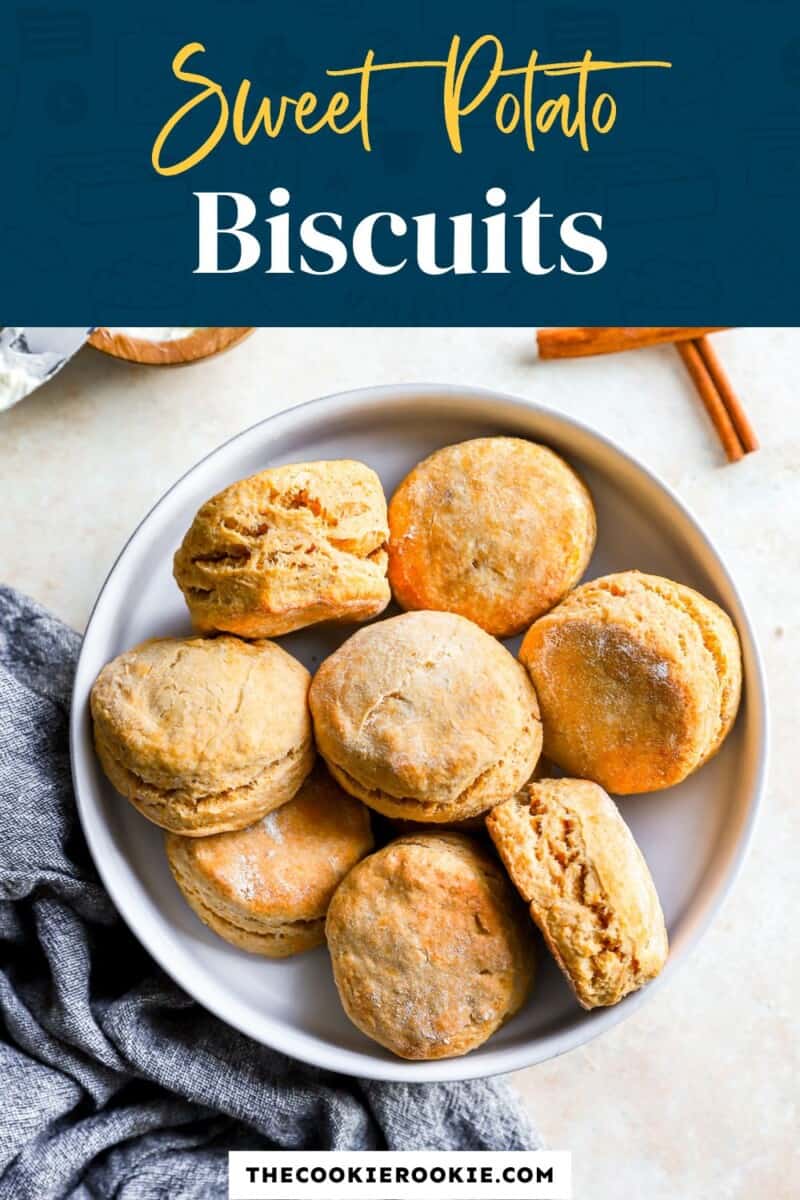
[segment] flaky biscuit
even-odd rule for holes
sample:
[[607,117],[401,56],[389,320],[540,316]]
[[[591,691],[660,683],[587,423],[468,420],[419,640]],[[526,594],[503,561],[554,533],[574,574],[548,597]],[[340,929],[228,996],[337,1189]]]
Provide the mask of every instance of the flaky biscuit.
[[715,604],[687,586],[659,577],[630,571],[597,579],[579,587],[555,609],[532,625],[519,653],[536,687],[542,714],[545,754],[569,774],[594,780],[610,791],[621,794],[658,790],[680,782],[716,752],[735,720],[741,689],[741,656],[737,633],[728,616]]
[[312,683],[309,697],[318,747],[336,780],[348,791],[386,816],[447,824],[478,815],[515,792],[531,776],[541,749],[541,733],[536,695],[526,673],[502,645],[465,618],[450,613],[418,612],[401,615],[360,629],[322,663]]
[[196,915],[222,938],[245,951],[270,957],[286,957],[323,943],[326,913],[331,897],[350,869],[373,848],[368,809],[340,789],[321,765],[307,778],[294,798],[246,829],[195,839],[167,833],[165,841],[169,865],[178,886]]
[[479,1046],[523,1005],[533,983],[534,946],[524,910],[495,858],[476,841],[460,834],[436,832],[400,838],[359,864],[338,888],[329,907],[326,930],[336,984],[347,1015],[363,1033],[405,1059],[436,1059],[462,1055]]
[[202,632],[225,631],[249,638],[273,637],[325,620],[360,621],[379,614],[391,599],[386,577],[388,528],[385,498],[377,474],[362,463],[346,459],[275,467],[233,484],[202,505],[174,558],[174,576],[185,597],[195,627]]
[[531,914],[584,1009],[612,1005],[656,976],[665,963],[669,945],[662,911],[649,869],[618,809],[601,787],[585,780],[561,779],[532,783],[517,796],[494,809],[487,817],[487,828],[514,884],[529,907]]
[[148,642],[115,658],[101,670],[90,695],[96,748],[104,770],[115,787],[149,819],[171,831],[190,836],[202,836],[243,827],[292,798],[314,763],[314,750],[307,701],[309,672],[276,644],[266,641],[247,643],[231,637],[164,639]]
[[442,448],[416,466],[400,485],[389,504],[389,579],[396,601],[406,610],[427,609],[453,611],[474,621],[486,631],[502,638],[516,634],[562,599],[584,573],[595,544],[596,524],[591,495],[577,474],[551,449],[517,437],[486,437]]

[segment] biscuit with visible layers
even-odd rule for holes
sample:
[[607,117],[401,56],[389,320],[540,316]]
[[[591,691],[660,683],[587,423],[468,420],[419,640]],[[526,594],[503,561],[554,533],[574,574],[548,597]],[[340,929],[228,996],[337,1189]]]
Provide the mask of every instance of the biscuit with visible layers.
[[363,628],[352,636],[318,668],[309,695],[317,746],[335,778],[349,792],[387,817],[445,824],[477,816],[514,793],[531,776],[540,754],[541,732],[536,694],[524,669],[502,645],[467,619],[448,612],[407,613]]
[[304,666],[271,641],[248,643],[232,637],[152,640],[117,657],[102,669],[90,693],[95,743],[102,766],[115,788],[152,822],[174,832],[198,837],[244,827],[293,798],[311,768],[315,757],[307,699],[310,676]]
[[[419,832],[430,832],[432,828],[443,829],[466,833],[479,837],[487,836],[486,819],[489,814],[489,812],[459,821],[448,822],[444,825],[432,826],[431,822],[426,822],[395,818],[387,819],[394,836],[402,836],[409,835]],[[527,783],[551,777],[552,773],[551,764],[541,755]]]
[[486,825],[509,875],[584,1009],[612,1005],[657,976],[667,959],[668,941],[661,907],[648,866],[614,803],[598,785],[587,781],[567,778],[532,783],[517,796],[494,809],[488,816]]
[[524,909],[495,857],[477,842],[462,834],[436,832],[399,838],[355,867],[336,891],[327,913],[326,932],[336,984],[347,1016],[366,1035],[404,1059],[421,1060],[460,1056],[476,1048],[522,1007],[532,987],[535,963],[532,931]]
[[730,618],[714,603],[687,586],[659,577],[630,571],[594,580],[579,587],[558,606],[531,626],[519,651],[534,683],[540,703],[544,734],[544,753],[570,775],[593,780],[614,794],[656,791],[678,783],[704,764],[719,748],[733,724],[739,704],[742,674],[739,640]]
[[167,858],[174,878],[190,907],[207,926],[228,942],[248,952],[274,958],[286,957],[323,944],[326,911],[333,893],[352,867],[373,848],[368,809],[340,789],[321,765],[306,780],[294,798],[246,829],[198,839],[171,834],[166,835]]
[[507,637],[525,630],[532,621],[559,602],[583,575],[593,551],[596,534],[595,512],[590,494],[579,476],[552,449],[514,437],[487,437],[444,447],[416,466],[397,489],[389,505],[389,579],[396,601],[407,610],[427,609],[452,611],[468,618],[496,637]]
[[275,637],[325,620],[361,621],[381,613],[391,598],[386,576],[388,528],[385,498],[377,474],[359,461],[337,460],[274,467],[240,481],[214,496],[201,507],[174,558],[174,577],[184,595],[195,628],[202,632],[224,631],[248,638]]

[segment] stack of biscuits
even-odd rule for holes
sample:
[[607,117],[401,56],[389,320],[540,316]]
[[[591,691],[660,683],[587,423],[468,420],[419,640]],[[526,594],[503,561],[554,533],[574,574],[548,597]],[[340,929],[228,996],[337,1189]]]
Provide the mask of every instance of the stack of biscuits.
[[[150,641],[117,657],[100,672],[91,696],[97,754],[110,781],[145,817],[166,830],[166,854],[176,885],[209,929],[243,951],[278,959],[326,943],[343,1008],[359,1030],[404,1059],[433,1059],[461,1055],[480,1045],[527,1002],[533,988],[538,930],[584,1009],[614,1004],[658,975],[669,952],[663,914],[648,866],[610,795],[650,792],[678,784],[716,753],[735,721],[741,686],[741,654],[734,626],[720,607],[687,586],[632,570],[579,584],[595,549],[596,517],[590,493],[577,473],[550,448],[513,437],[487,437],[442,448],[414,468],[387,503],[377,474],[359,461],[328,461],[275,467],[233,484],[201,506],[175,555],[174,572],[197,635]],[[272,639],[322,621],[367,622],[319,666],[315,676]],[[524,634],[517,658],[502,640]],[[377,622],[393,597],[402,612]]]

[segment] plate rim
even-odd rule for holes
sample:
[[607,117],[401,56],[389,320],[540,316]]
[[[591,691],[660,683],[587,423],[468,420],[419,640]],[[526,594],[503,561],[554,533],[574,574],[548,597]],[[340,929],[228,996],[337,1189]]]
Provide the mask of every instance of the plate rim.
[[[750,847],[763,802],[768,768],[770,736],[766,682],[762,657],[748,609],[725,558],[692,510],[658,474],[602,432],[572,416],[529,399],[487,387],[431,382],[410,382],[354,388],[327,394],[278,411],[231,436],[192,463],[160,496],[137,523],[112,563],[94,602],[83,635],[72,688],[69,725],[70,764],[78,816],[93,864],[120,917],[162,970],[195,1001],[230,1026],[259,1043],[312,1065],[354,1077],[385,1081],[440,1082],[490,1077],[536,1065],[584,1045],[634,1013],[690,956],[718,914],[736,882]],[[246,1019],[194,984],[185,967],[169,961],[167,953],[119,897],[124,885],[103,859],[102,836],[108,825],[93,818],[91,800],[84,792],[83,767],[87,752],[83,727],[89,695],[81,704],[79,693],[94,622],[108,587],[129,550],[157,510],[185,480],[209,460],[272,425],[300,426],[314,419],[403,406],[434,399],[447,401],[446,408],[465,401],[502,406],[507,414],[537,416],[558,427],[565,437],[574,432],[587,442],[595,442],[625,465],[627,471],[644,476],[651,488],[675,506],[721,576],[735,603],[737,626],[746,662],[747,704],[753,707],[757,751],[749,804],[736,841],[711,896],[685,936],[677,956],[671,956],[658,978],[613,1007],[593,1010],[592,1019],[524,1044],[487,1051],[484,1055],[416,1062],[374,1055],[327,1042],[316,1035],[293,1029],[287,1039],[285,1026],[262,1013],[263,1024],[274,1028],[276,1039],[268,1042],[263,1030],[256,1032]]]

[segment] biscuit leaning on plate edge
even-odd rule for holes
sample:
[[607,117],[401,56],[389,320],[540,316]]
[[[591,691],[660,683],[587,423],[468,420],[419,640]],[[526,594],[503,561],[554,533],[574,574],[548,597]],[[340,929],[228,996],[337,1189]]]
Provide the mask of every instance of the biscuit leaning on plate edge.
[[242,828],[291,799],[310,770],[315,756],[307,700],[310,677],[306,668],[276,644],[266,641],[247,643],[227,636],[214,639],[168,638],[151,641],[118,656],[102,669],[92,689],[90,700],[97,754],[110,782],[148,819],[168,830],[194,837]]
[[583,1008],[612,1005],[654,978],[667,960],[668,940],[661,907],[648,866],[614,803],[598,785],[588,781],[562,778],[534,783],[492,811],[487,818],[487,828],[506,869]]
[[729,617],[717,605],[689,587],[660,577],[629,570],[585,583],[529,628],[519,652],[535,686],[542,715],[545,754],[571,776],[592,779],[612,793],[625,794],[653,791],[678,784],[717,752],[734,723],[740,699],[742,672],[739,638]]

